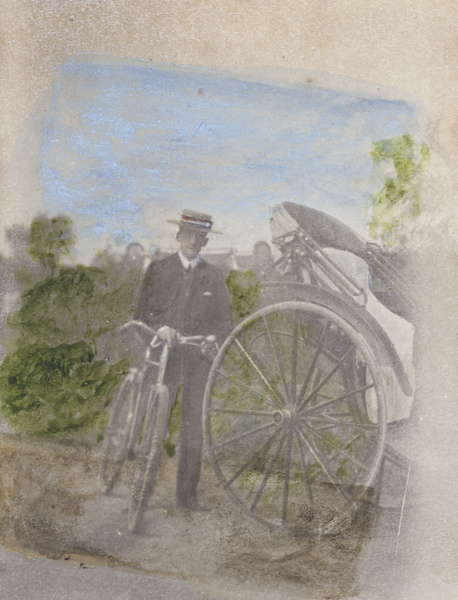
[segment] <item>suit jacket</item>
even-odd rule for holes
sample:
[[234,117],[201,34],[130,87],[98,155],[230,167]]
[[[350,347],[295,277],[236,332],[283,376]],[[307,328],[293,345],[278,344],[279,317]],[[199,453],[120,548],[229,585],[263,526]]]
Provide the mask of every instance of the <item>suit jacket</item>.
[[167,324],[183,335],[215,335],[220,345],[232,329],[229,297],[222,273],[215,267],[202,260],[194,269],[186,272],[177,253],[151,264],[146,272],[140,292],[137,318],[156,329]]

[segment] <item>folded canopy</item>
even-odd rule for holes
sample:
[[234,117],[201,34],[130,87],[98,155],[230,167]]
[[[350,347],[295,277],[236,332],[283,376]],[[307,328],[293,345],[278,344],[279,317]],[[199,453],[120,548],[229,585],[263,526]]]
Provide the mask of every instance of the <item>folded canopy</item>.
[[274,239],[296,230],[299,226],[323,248],[330,248],[349,252],[364,260],[368,264],[370,273],[371,289],[376,297],[390,310],[406,319],[411,320],[414,307],[412,300],[412,292],[408,285],[403,272],[402,278],[394,264],[396,257],[384,253],[376,244],[367,242],[349,227],[333,217],[317,209],[291,202],[284,202],[275,210],[272,222],[272,231]]

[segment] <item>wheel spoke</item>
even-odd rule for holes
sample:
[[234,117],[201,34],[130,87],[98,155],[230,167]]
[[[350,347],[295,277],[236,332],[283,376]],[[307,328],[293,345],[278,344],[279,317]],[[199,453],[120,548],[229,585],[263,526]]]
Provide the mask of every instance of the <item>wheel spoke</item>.
[[[346,393],[339,396],[326,401],[318,405],[310,406],[305,410],[303,414],[308,414],[309,412],[313,412],[320,409],[339,401],[347,398],[371,388],[375,385],[371,383]],[[318,386],[324,385],[322,380]],[[313,391],[312,393],[309,397],[313,396]]]
[[270,328],[267,320],[265,316],[263,316],[263,321],[265,325],[267,331],[270,344],[275,357],[276,362],[278,365],[283,384],[285,390],[286,398],[290,397],[282,365],[273,337],[272,332]]
[[275,426],[276,425],[275,421],[270,423],[266,424],[248,431],[240,435],[220,443],[214,446],[212,446],[212,450],[215,450],[229,444],[234,443],[240,440],[260,432],[266,430]]
[[261,380],[277,401],[279,409],[283,404],[275,391],[261,370],[247,351],[239,341],[235,338],[234,340],[237,347],[242,356],[246,358],[258,375]]
[[282,512],[282,522],[286,524],[287,518],[287,511],[288,499],[290,476],[291,462],[293,442],[293,432],[294,431],[290,430],[288,436],[288,440],[286,452],[285,482],[284,483],[283,493]]
[[277,410],[278,406],[267,399],[266,396],[254,390],[248,386],[233,378],[229,376],[218,368],[217,373],[234,384],[252,394],[256,396],[266,402],[270,406]]
[[[354,443],[362,437],[362,433],[358,433],[357,436],[349,441],[341,449],[332,439],[326,439],[326,443],[333,447],[337,451],[329,458],[329,462],[335,459],[338,454],[345,454],[345,456],[351,460],[360,467],[367,471],[368,471],[368,467],[359,461],[350,454],[348,454],[345,452],[350,445]],[[317,430],[306,425],[313,433]]]
[[[322,413],[322,415],[332,419],[338,419],[352,417],[353,419],[354,415],[349,411],[339,412],[329,412],[327,411]],[[307,415],[307,420],[314,418]]]
[[297,311],[294,311],[294,317],[292,353],[291,378],[291,399],[293,406],[295,403],[297,390],[296,389],[297,360],[298,332],[299,327],[298,322],[298,316]]
[[282,449],[288,433],[284,433],[270,462],[266,469],[263,479],[250,508],[250,512],[254,511],[261,496],[264,490],[268,480],[278,459]]
[[323,431],[327,429],[344,426],[352,427],[358,429],[364,429],[376,431],[376,426],[368,424],[361,424],[354,422],[338,421],[334,421],[327,419],[325,425],[322,418],[307,417],[306,422],[315,422],[322,423],[324,427],[314,428],[315,431]]
[[221,413],[236,414],[240,414],[254,416],[268,416],[272,417],[273,414],[272,411],[264,411],[248,410],[226,409],[219,408],[215,408],[210,411],[212,413]]
[[332,369],[318,384],[302,402],[299,406],[297,410],[301,410],[317,393],[333,376],[338,370],[343,362],[346,358],[350,352],[355,347],[353,343],[350,347]]
[[[302,467],[304,474],[308,471],[308,469],[305,458],[304,453],[304,445],[302,442],[298,432],[296,429],[295,433],[298,444],[301,461]],[[306,486],[311,506],[312,515],[314,515],[314,502],[312,488],[310,483],[307,477],[305,477],[304,480],[306,482]]]
[[239,469],[226,483],[229,486],[248,468],[255,463],[257,459],[271,444],[277,435],[280,433],[281,429],[279,427],[267,440],[263,445],[260,450],[251,456],[248,461],[245,462]]
[[297,404],[300,405],[305,394],[307,388],[314,373],[317,362],[321,351],[325,336],[329,327],[329,321],[327,321],[325,326],[322,332],[310,366],[305,379],[302,385],[301,389],[297,398]]
[[341,495],[345,501],[349,501],[350,499],[341,488],[341,486],[335,479],[333,475],[329,471],[325,463],[324,459],[320,458],[317,453],[313,447],[308,441],[305,434],[304,430],[299,425],[299,431],[301,432],[303,441],[318,463],[321,467],[331,483],[333,484],[336,489]]
[[351,460],[357,465],[363,469],[367,472],[368,470],[368,466],[358,460],[350,454],[345,453],[348,447],[359,439],[360,439],[362,435],[360,432],[356,437],[351,440],[342,448],[338,448],[338,446],[330,440],[327,440],[327,443],[334,447],[336,451],[330,459],[331,461],[339,454],[345,454],[345,456]]

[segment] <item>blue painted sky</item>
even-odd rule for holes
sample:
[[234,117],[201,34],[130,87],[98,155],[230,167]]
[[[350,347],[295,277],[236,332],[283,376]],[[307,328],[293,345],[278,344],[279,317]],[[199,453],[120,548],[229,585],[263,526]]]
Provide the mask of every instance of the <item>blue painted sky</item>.
[[224,235],[212,237],[212,245],[247,250],[259,239],[269,239],[268,221],[274,206],[285,200],[296,201],[329,212],[364,234],[366,219],[364,209],[367,199],[381,184],[371,176],[371,142],[414,131],[418,128],[414,110],[407,103],[300,85],[273,85],[240,79],[202,69],[159,65],[144,61],[101,60],[81,57],[63,65],[56,75],[53,98],[47,114],[40,158],[40,170],[46,209],[49,213],[66,212],[72,216],[79,241],[78,257],[87,261],[95,250],[110,245],[115,249],[135,240],[147,247],[156,244],[164,248],[170,247],[174,230],[166,219],[179,217],[181,210],[187,207],[209,212]]

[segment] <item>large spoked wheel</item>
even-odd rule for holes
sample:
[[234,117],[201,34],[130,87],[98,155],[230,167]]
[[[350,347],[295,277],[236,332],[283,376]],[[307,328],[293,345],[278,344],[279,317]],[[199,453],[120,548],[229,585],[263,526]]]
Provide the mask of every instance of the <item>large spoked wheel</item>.
[[371,489],[382,459],[386,427],[386,405],[383,385],[372,351],[351,324],[325,307],[307,302],[285,302],[264,308],[246,319],[235,329],[220,349],[210,372],[205,395],[204,424],[207,448],[217,475],[230,494],[252,516],[272,527],[286,527],[292,531],[320,535],[335,532],[351,521],[361,499]]
[[107,428],[103,445],[100,472],[100,480],[104,493],[110,492],[117,480],[123,464],[135,444],[140,424],[138,412],[142,409],[139,405],[140,400],[138,386],[134,376],[129,373],[122,383],[114,401],[109,424]]
[[165,453],[164,446],[164,440],[167,432],[169,396],[167,386],[163,385],[153,385],[142,423],[140,438],[137,445],[135,458],[131,500],[128,512],[128,528],[130,532],[138,531],[144,511],[155,488],[159,466]]

